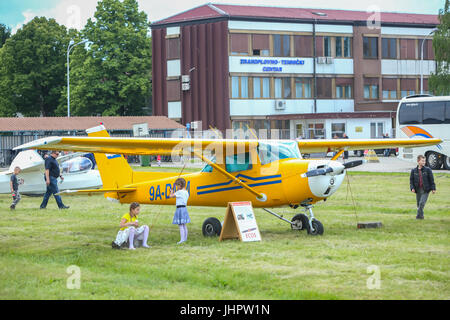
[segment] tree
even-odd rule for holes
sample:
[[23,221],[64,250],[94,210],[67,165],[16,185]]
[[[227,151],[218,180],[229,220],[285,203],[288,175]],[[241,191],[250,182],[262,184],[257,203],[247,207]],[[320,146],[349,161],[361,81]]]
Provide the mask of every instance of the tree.
[[2,47],[6,41],[11,35],[11,29],[5,25],[4,24],[0,24],[0,48],[2,48]]
[[429,77],[429,89],[436,95],[450,95],[450,23],[449,0],[446,0],[444,9],[440,9],[439,16],[440,23],[433,37],[433,48],[435,53],[436,67],[436,72]]
[[[94,16],[95,20],[89,19],[85,27],[81,32],[82,38],[88,39],[90,44],[87,49],[82,46],[77,47],[71,55],[71,70],[70,74],[71,82],[71,107],[74,115],[141,115],[145,113],[144,109],[148,104],[151,88],[150,80],[151,74],[151,44],[148,36],[149,24],[146,13],[138,11],[138,4],[136,0],[104,0],[99,2]],[[58,112],[64,113],[65,102],[61,101]]]
[[61,89],[65,82],[65,53],[68,35],[65,27],[60,25],[53,19],[48,20],[44,17],[36,17],[20,29],[7,41],[0,51],[0,116],[15,116],[18,111],[25,116],[53,116],[61,95]]

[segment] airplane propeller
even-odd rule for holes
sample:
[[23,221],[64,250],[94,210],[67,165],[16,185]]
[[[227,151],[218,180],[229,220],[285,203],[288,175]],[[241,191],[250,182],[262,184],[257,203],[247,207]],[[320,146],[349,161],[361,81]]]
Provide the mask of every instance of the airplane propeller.
[[308,171],[301,175],[303,177],[313,177],[323,175],[325,175],[329,173],[333,173],[333,175],[340,174],[346,169],[352,168],[363,164],[365,160],[357,160],[353,161],[350,161],[343,164],[339,164],[338,166],[329,166],[317,169],[315,169]]

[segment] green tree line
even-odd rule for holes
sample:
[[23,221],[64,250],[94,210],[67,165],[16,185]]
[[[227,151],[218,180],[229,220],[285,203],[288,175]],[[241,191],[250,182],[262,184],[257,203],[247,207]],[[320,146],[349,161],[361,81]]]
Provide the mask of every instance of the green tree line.
[[76,44],[84,40],[83,44],[73,47],[70,54],[70,114],[74,116],[109,115],[150,115],[151,95],[151,40],[147,15],[138,9],[137,0],[103,0],[98,3],[94,18],[89,20],[81,31],[67,28],[54,20],[43,17],[36,17],[13,34],[7,26],[0,24],[0,116],[15,116],[19,114],[26,116],[67,116],[67,52],[70,41]]

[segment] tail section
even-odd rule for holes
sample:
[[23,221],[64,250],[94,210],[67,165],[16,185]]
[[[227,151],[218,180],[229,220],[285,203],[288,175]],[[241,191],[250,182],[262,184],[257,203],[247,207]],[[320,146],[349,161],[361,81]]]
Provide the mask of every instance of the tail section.
[[[123,155],[115,154],[94,153],[95,158],[102,180],[104,189],[118,189],[124,186],[132,183],[133,177],[133,171]],[[101,125],[96,127],[85,130],[87,131],[89,137],[110,137],[104,126]]]

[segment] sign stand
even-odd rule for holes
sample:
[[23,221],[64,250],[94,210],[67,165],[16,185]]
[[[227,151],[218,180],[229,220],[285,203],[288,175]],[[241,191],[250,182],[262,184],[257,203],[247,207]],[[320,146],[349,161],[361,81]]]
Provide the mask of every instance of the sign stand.
[[251,202],[247,201],[248,202],[229,202],[227,208],[223,225],[219,240],[222,241],[225,239],[238,239],[244,242],[257,241],[261,241],[260,233],[256,221]]

